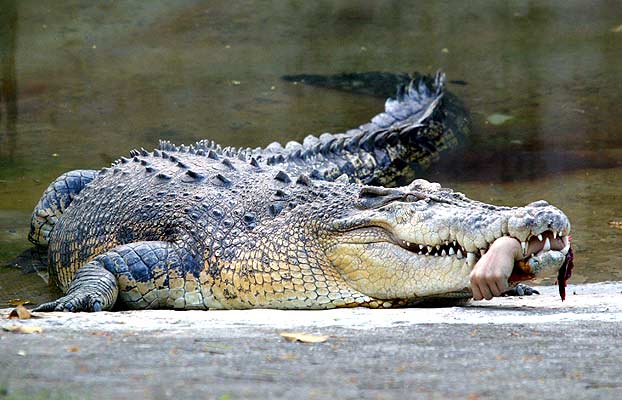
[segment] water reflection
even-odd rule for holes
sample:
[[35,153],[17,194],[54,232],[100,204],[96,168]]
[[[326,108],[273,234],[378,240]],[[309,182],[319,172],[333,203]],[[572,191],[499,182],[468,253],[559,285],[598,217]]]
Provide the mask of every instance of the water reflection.
[[[49,182],[66,170],[102,167],[133,148],[153,148],[159,138],[187,144],[207,137],[227,146],[264,146],[273,141],[302,140],[308,133],[339,132],[366,121],[383,106],[380,99],[281,81],[283,74],[332,74],[363,71],[432,72],[442,68],[450,79],[449,90],[465,101],[473,116],[473,131],[463,148],[443,155],[424,176],[489,203],[516,205],[543,198],[561,207],[572,218],[578,269],[572,282],[622,279],[618,249],[622,244],[622,234],[608,225],[608,221],[621,218],[622,115],[619,111],[622,89],[622,35],[617,2],[608,0],[589,2],[557,0],[547,2],[513,1],[423,2],[416,7],[405,1],[363,2],[353,0],[304,2],[250,1],[244,6],[233,6],[231,1],[191,2],[53,2],[0,0],[0,265],[26,249],[30,212]],[[513,117],[503,124],[489,123],[488,117],[497,113]],[[393,83],[381,97],[393,94]],[[17,96],[17,78],[19,82],[19,127]]]
[[[16,125],[18,113],[16,71],[15,62],[17,30],[17,2],[14,0],[2,0],[0,3],[0,124],[0,151],[3,156],[7,156],[13,158],[16,146]],[[6,114],[6,121],[3,120]]]

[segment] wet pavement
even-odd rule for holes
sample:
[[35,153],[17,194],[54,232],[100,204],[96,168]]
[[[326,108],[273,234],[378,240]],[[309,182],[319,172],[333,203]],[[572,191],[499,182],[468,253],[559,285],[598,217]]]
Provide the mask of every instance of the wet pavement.
[[[196,396],[209,399],[273,398],[348,399],[366,398],[389,399],[412,398],[434,399],[571,398],[576,399],[619,398],[622,388],[619,377],[622,372],[622,306],[622,283],[569,285],[567,300],[562,303],[554,286],[538,287],[542,295],[522,298],[500,298],[463,307],[385,310],[349,309],[322,311],[249,310],[245,311],[181,311],[163,310],[86,314],[57,313],[37,314],[39,318],[19,321],[3,319],[0,325],[4,330],[16,325],[41,327],[42,333],[21,334],[0,330],[0,390],[18,398],[41,394],[58,398],[78,398],[161,399]],[[286,341],[280,335],[287,331],[329,336],[325,342],[312,344]],[[4,317],[11,310],[3,309],[0,313]]]

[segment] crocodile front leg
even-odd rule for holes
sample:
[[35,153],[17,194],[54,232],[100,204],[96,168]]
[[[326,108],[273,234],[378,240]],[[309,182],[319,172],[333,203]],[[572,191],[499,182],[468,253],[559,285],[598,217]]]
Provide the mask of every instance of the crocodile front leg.
[[66,295],[54,301],[42,304],[32,310],[37,312],[44,311],[97,311],[108,310],[112,308],[116,301],[118,293],[118,287],[116,279],[112,273],[105,269],[100,261],[94,261],[85,265],[78,270],[70,285]]
[[136,309],[159,308],[207,308],[203,298],[203,293],[196,277],[200,264],[185,250],[172,243],[157,241],[143,241],[115,247],[102,255],[96,257],[90,262],[79,269],[70,284],[66,295],[55,301],[38,306],[34,311],[98,311],[112,309],[118,297],[118,307]]

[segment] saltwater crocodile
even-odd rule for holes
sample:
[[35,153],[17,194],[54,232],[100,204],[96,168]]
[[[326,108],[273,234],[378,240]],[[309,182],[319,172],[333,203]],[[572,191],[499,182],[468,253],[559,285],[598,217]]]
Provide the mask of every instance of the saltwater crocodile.
[[560,210],[541,201],[519,208],[499,207],[470,200],[464,195],[420,179],[396,189],[361,184],[392,179],[383,170],[413,169],[407,152],[419,146],[432,155],[434,145],[446,143],[444,135],[453,135],[444,120],[442,78],[439,74],[434,84],[419,78],[368,125],[341,135],[327,135],[304,143],[266,149],[222,149],[211,142],[179,147],[164,141],[156,151],[134,151],[101,171],[72,171],[53,181],[34,211],[30,239],[37,244],[49,246],[50,275],[67,295],[55,301],[39,306],[38,310],[98,311],[117,307],[134,308],[324,308],[354,306],[389,307],[409,305],[436,298],[465,299],[471,297],[472,272],[478,261],[504,253],[496,250],[510,241],[520,247],[503,279],[516,282],[562,268],[569,249],[570,222]]

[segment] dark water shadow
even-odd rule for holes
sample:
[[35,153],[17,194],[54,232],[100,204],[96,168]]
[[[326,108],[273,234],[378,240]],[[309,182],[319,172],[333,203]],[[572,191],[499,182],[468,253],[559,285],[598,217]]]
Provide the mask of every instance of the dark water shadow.
[[6,156],[12,159],[15,153],[17,132],[16,127],[18,115],[17,90],[16,67],[16,58],[18,18],[18,12],[17,1],[13,0],[0,0],[0,143],[1,155]]
[[556,176],[584,169],[605,169],[622,167],[622,161],[614,155],[608,155],[598,151],[581,151],[577,150],[549,149],[542,151],[519,148],[514,148],[510,145],[506,146],[480,144],[475,145],[466,144],[462,147],[447,153],[426,172],[426,177],[441,182],[451,180],[465,182],[481,182],[500,183],[518,181],[536,181],[547,175]]

